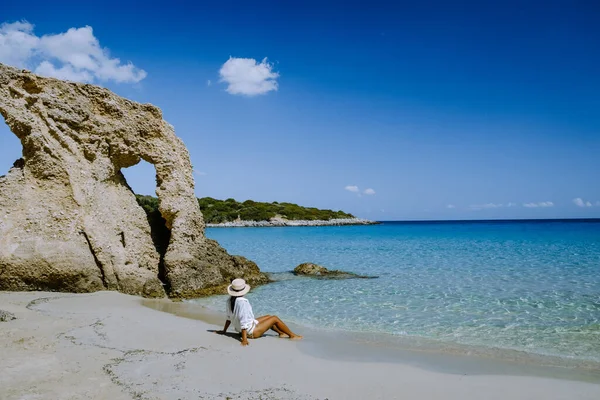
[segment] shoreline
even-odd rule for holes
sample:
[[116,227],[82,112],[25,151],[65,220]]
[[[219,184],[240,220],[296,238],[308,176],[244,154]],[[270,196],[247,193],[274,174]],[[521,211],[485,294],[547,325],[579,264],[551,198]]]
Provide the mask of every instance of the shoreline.
[[[369,332],[328,329],[318,329],[293,322],[285,322],[306,336],[313,339],[300,343],[299,348],[304,352],[315,357],[358,362],[385,362],[414,365],[431,371],[444,373],[478,375],[483,374],[532,376],[588,382],[600,383],[600,363],[577,359],[567,359],[563,357],[524,352],[519,350],[492,348],[481,346],[440,342],[425,338],[400,336],[378,332]],[[195,319],[218,326],[223,323],[223,315],[211,308],[188,301],[174,303],[160,299],[142,299],[142,305],[156,310],[191,319]]]
[[289,220],[278,218],[274,218],[268,221],[246,221],[240,220],[215,224],[207,223],[206,228],[220,228],[243,227],[305,227],[328,226],[338,226],[361,225],[375,225],[380,224],[380,222],[357,218],[334,219],[328,220]]
[[[4,400],[14,400],[27,398],[48,399],[90,398],[103,400],[154,399],[302,399],[388,399],[415,398],[460,400],[467,399],[596,399],[600,397],[600,381],[588,382],[582,379],[531,376],[533,369],[506,364],[504,372],[493,363],[471,358],[466,361],[456,356],[440,357],[395,350],[380,342],[364,343],[364,337],[349,343],[345,338],[306,330],[304,340],[297,342],[279,338],[273,334],[251,341],[249,347],[241,347],[237,337],[216,335],[214,331],[221,328],[223,317],[214,315],[212,323],[146,308],[142,303],[150,301],[163,308],[177,307],[180,313],[207,314],[201,306],[164,300],[148,300],[115,292],[103,291],[89,294],[75,294],[44,292],[0,292],[0,308],[14,314],[18,319],[0,323],[0,346],[3,355],[0,359],[0,383]],[[456,370],[443,372],[449,366]]]

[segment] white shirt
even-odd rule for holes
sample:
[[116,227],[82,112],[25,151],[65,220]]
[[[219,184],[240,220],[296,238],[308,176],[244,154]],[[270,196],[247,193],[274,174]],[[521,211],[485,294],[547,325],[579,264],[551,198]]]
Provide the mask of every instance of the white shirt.
[[247,299],[243,297],[238,297],[235,303],[233,313],[230,308],[230,298],[227,299],[226,304],[226,310],[227,320],[232,322],[236,332],[241,333],[242,329],[246,329],[248,334],[252,334],[253,329],[258,323],[254,316],[251,305]]

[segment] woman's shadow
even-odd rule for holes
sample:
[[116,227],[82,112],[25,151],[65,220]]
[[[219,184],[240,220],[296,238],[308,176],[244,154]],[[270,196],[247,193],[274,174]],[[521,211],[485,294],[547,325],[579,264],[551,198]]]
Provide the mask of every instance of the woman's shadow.
[[[222,336],[226,336],[235,339],[239,341],[240,339],[240,334],[233,332],[227,332],[223,334],[219,334]],[[217,334],[216,333],[220,331],[216,329],[209,329],[206,331]]]
[[[231,332],[227,332],[223,334],[219,334],[222,336],[226,336],[230,338],[234,339],[237,341],[241,341],[241,336],[239,333]],[[208,329],[207,332],[213,333],[217,334],[216,333],[220,331],[221,330],[213,329]],[[273,335],[265,334],[264,334],[260,337],[266,337],[271,336]]]

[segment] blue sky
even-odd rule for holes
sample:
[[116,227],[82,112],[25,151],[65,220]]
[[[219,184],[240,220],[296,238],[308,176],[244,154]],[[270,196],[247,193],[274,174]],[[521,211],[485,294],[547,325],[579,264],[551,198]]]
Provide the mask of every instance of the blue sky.
[[[362,2],[236,2],[196,4],[191,2],[149,3],[143,6],[125,1],[94,3],[80,2],[10,2],[2,7],[0,23],[27,22],[35,27],[5,25],[0,31],[0,62],[16,64],[48,74],[69,73],[69,77],[101,84],[128,98],[157,105],[188,147],[196,172],[197,196],[295,202],[303,205],[346,210],[358,216],[379,220],[589,217],[600,217],[600,5],[594,1],[496,2]],[[95,59],[102,67],[87,69],[65,62],[74,49],[59,38],[97,39]],[[124,171],[133,189],[146,195],[155,192],[153,167],[142,164]],[[3,124],[0,128],[0,174],[7,170],[22,151],[18,141]],[[16,32],[35,38],[37,47],[23,57],[6,38]],[[77,30],[64,37],[68,29],[90,26],[93,30]]]

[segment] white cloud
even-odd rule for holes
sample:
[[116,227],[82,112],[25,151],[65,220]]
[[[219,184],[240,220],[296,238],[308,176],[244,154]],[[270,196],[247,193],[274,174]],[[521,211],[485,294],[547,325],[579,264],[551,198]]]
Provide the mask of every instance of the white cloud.
[[448,204],[446,207],[449,209],[454,209],[455,207],[456,206],[452,204]]
[[212,81],[211,80],[207,80],[207,86],[211,86],[212,85]]
[[349,185],[345,187],[345,190],[352,192],[359,192],[359,190],[358,186],[350,185]]
[[492,209],[505,207],[504,206],[503,204],[487,203],[486,204],[476,205],[470,205],[469,208],[473,210]]
[[367,188],[363,193],[366,195],[375,195],[375,190],[371,188]]
[[60,79],[65,80],[80,82],[91,82],[94,80],[93,75],[89,71],[83,70],[78,70],[70,65],[66,64],[59,68],[57,68],[51,63],[47,61],[43,61],[34,71],[36,74],[44,76],[52,77]]
[[25,68],[27,60],[31,57],[39,43],[39,38],[33,35],[33,25],[24,21],[23,22],[3,23],[0,27],[0,62],[20,68]]
[[553,207],[554,205],[554,203],[550,201],[545,201],[547,202],[543,202],[533,203],[535,202],[529,203],[524,203],[523,206],[527,208],[537,208],[539,207],[544,208]]
[[574,204],[579,207],[592,207],[592,203],[589,201],[585,201],[581,198],[577,198],[573,199],[573,201]]
[[205,172],[199,171],[194,169],[193,172],[196,176],[205,176],[208,174]]
[[277,79],[279,75],[277,72],[273,72],[273,65],[269,63],[265,57],[259,64],[255,59],[230,57],[222,66],[219,72],[221,78],[220,81],[228,84],[227,92],[234,95],[240,95],[253,96],[267,93],[270,91],[278,91],[278,85]]
[[516,207],[517,205],[517,204],[513,202],[508,202],[510,203],[507,203],[506,207]]
[[92,27],[72,28],[63,33],[46,35],[39,37],[34,34],[34,25],[25,21],[0,24],[0,62],[22,68],[29,69],[40,75],[50,76],[62,79],[83,82],[103,82],[112,81],[120,83],[132,83],[139,82],[148,75],[145,71],[136,67],[131,63],[123,64],[119,58],[112,58],[108,49],[101,47],[98,39],[94,36]]

